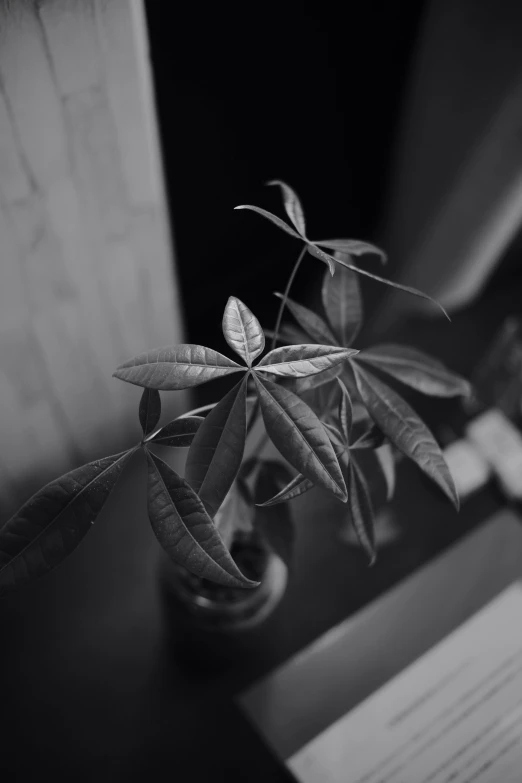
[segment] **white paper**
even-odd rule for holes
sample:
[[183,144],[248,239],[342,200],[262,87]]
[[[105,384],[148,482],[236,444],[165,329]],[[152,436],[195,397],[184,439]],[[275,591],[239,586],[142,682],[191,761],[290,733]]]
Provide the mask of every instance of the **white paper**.
[[287,763],[296,778],[303,783],[522,783],[522,585],[516,583],[360,705],[335,723],[294,755]]

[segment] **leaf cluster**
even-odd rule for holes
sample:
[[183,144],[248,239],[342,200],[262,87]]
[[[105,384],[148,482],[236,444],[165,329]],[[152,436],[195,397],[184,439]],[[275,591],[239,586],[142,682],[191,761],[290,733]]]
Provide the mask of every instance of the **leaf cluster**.
[[[315,313],[288,297],[288,290],[283,294],[272,349],[265,353],[265,331],[252,311],[241,300],[230,296],[223,313],[222,332],[236,359],[201,345],[183,344],[147,351],[120,365],[114,377],[143,388],[138,411],[143,437],[134,449],[80,467],[42,488],[0,529],[0,594],[47,572],[73,551],[92,526],[131,455],[138,450],[144,452],[148,478],[147,505],[150,524],[160,544],[170,557],[198,576],[231,588],[257,586],[241,573],[230,553],[235,534],[259,526],[271,546],[287,558],[294,534],[286,502],[317,486],[347,505],[347,517],[371,563],[375,558],[374,518],[369,481],[359,457],[363,450],[372,455],[373,470],[382,472],[390,499],[395,487],[395,451],[410,458],[458,506],[455,485],[439,447],[426,425],[386,379],[391,378],[424,394],[446,397],[469,394],[469,384],[436,360],[415,349],[395,344],[382,344],[361,352],[353,347],[364,317],[358,275],[362,274],[397,287],[405,288],[358,268],[353,257],[372,252],[385,260],[383,252],[369,243],[346,239],[312,241],[307,238],[303,209],[295,192],[283,182],[273,181],[282,191],[285,210],[292,225],[256,206],[238,207],[255,211],[304,244],[307,253],[327,264],[322,287],[322,313]],[[161,427],[161,393],[187,389],[229,375],[240,379],[216,404],[185,413]],[[259,416],[267,436],[283,458],[281,462],[244,457],[247,438]],[[177,473],[154,451],[156,446],[188,449],[183,477]],[[279,325],[285,306],[295,322]]]

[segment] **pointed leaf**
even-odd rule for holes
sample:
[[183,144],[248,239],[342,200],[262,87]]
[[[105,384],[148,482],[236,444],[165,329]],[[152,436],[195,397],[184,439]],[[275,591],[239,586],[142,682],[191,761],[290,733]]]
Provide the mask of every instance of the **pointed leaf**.
[[336,456],[346,481],[346,473],[351,457],[350,451],[341,434],[334,426],[326,424],[324,425],[328,432],[328,433]]
[[184,344],[166,348],[157,349],[139,355],[120,366],[112,376],[136,385],[159,390],[177,390],[192,387],[231,373],[241,371],[245,369],[229,358],[209,348],[203,346],[190,344]]
[[360,543],[369,557],[370,565],[374,563],[376,555],[375,546],[374,516],[369,489],[365,479],[361,471],[354,460],[351,460],[348,467],[349,505],[353,527]]
[[292,499],[313,488],[314,484],[311,480],[299,473],[284,487],[275,495],[262,503],[255,504],[260,507],[269,507]]
[[429,477],[437,483],[458,509],[459,501],[454,481],[442,453],[431,432],[410,406],[398,394],[372,374],[354,363],[357,386],[362,399],[374,421],[396,447],[415,462]]
[[139,418],[144,437],[149,435],[158,424],[161,414],[161,399],[158,390],[145,388],[142,394],[139,407]]
[[40,489],[0,530],[0,595],[29,582],[54,568],[72,552],[91,528],[116,483],[130,455],[132,450],[91,462],[64,475]]
[[279,180],[274,180],[267,183],[268,186],[276,185],[280,187],[283,195],[285,211],[299,233],[304,237],[306,232],[304,214],[299,198],[292,188],[285,183]]
[[246,209],[254,211],[269,220],[281,229],[295,238],[302,240],[304,238],[285,222],[275,215],[261,208],[251,205],[240,205],[233,208],[237,210]]
[[[287,297],[286,305],[296,320],[305,332],[316,342],[320,344],[335,345],[337,341],[331,330],[323,319],[312,311]],[[281,293],[275,291],[275,295],[282,300],[285,299]]]
[[350,356],[358,352],[334,346],[309,344],[308,345],[284,346],[270,351],[255,368],[255,372],[260,371],[270,373],[274,375],[298,378],[323,372],[341,363]]
[[340,467],[330,440],[322,424],[310,408],[298,397],[289,391],[256,375],[255,380],[266,430],[273,443],[287,461],[298,471],[317,484],[330,491],[345,502],[346,488]]
[[312,256],[317,258],[322,261],[326,264],[332,276],[335,274],[336,268],[335,260],[328,254],[323,251],[318,247],[314,244],[308,243],[307,246],[307,250]]
[[147,451],[148,467],[148,514],[154,532],[160,544],[173,560],[185,567],[191,573],[223,585],[235,587],[253,587],[257,584],[249,580],[241,573],[224,544],[198,496],[186,481],[164,462],[156,456]]
[[209,515],[214,516],[230,489],[238,473],[243,456],[246,438],[246,399],[247,377],[228,392],[207,416],[195,435],[188,453],[185,470],[186,479],[202,500]]
[[353,420],[353,412],[351,399],[347,388],[341,379],[339,377],[337,381],[341,390],[341,394],[339,406],[339,420],[341,425],[341,429],[346,444],[350,443]]
[[[325,272],[322,290],[322,299],[325,311],[331,325],[341,345],[348,346],[352,344],[359,331],[363,318],[363,307],[359,283],[356,273],[340,265],[333,276]],[[349,261],[349,256],[344,258]]]
[[198,429],[204,420],[204,418],[199,416],[184,416],[173,420],[160,429],[155,435],[147,440],[147,442],[169,447],[181,448],[190,446]]
[[230,297],[225,308],[222,327],[225,338],[230,347],[243,358],[249,367],[254,359],[261,354],[264,349],[265,343],[264,333],[258,320],[246,305],[235,297]]
[[471,390],[470,384],[466,380],[447,369],[442,363],[418,350],[405,346],[393,344],[381,344],[359,354],[358,359],[370,364],[387,373],[403,383],[425,394],[434,396],[449,397],[461,395],[468,396]]
[[252,496],[248,486],[238,477],[227,494],[214,518],[214,524],[226,546],[230,550],[237,532],[250,533],[253,529],[253,523],[255,510]]
[[372,244],[360,240],[344,239],[332,239],[315,241],[314,244],[336,251],[338,251],[352,255],[359,256],[366,254],[375,254],[380,256],[383,263],[387,260],[386,252]]
[[338,263],[355,272],[379,282],[383,283],[397,289],[432,302],[435,305],[441,310],[448,320],[451,320],[444,307],[431,297],[415,288],[397,283],[381,277],[355,266],[339,257],[336,259]]
[[394,494],[396,477],[395,472],[395,461],[391,445],[387,443],[374,450],[374,453],[385,479],[387,491],[387,500],[391,500]]

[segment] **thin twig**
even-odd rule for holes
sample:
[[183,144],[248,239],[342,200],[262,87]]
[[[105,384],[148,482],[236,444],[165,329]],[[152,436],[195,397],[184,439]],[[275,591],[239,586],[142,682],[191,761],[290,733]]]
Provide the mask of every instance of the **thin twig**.
[[271,345],[271,351],[275,348],[278,338],[283,314],[289,295],[291,287],[301,263],[307,251],[307,245],[304,245],[288,279],[286,287],[280,304]]

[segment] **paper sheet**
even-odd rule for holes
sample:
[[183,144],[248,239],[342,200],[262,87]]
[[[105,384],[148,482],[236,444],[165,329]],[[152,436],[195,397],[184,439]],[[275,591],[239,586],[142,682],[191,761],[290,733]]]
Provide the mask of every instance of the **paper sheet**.
[[331,726],[293,756],[287,764],[298,780],[307,783],[522,783],[522,584],[516,583],[360,705]]

